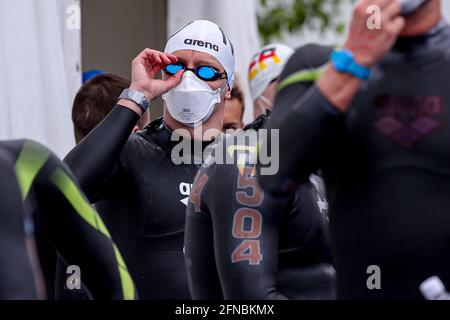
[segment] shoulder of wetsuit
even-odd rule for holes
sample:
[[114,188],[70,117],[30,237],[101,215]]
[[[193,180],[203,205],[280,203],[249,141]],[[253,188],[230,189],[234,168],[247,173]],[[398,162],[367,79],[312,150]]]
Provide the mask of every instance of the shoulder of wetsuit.
[[152,122],[144,129],[136,133],[132,133],[128,139],[120,155],[120,167],[127,171],[131,168],[137,170],[142,167],[141,163],[145,163],[147,170],[150,170],[149,166],[156,165],[158,164],[160,159],[170,150],[170,142],[171,132],[163,124],[162,118]]
[[281,82],[293,74],[299,71],[312,69],[321,67],[329,61],[330,56],[335,48],[334,46],[326,46],[315,44],[307,44],[296,49],[294,53],[288,61],[283,69],[282,73],[280,74],[279,81]]
[[308,44],[297,49],[288,61],[279,78],[278,95],[285,94],[290,95],[294,93],[297,97],[300,96],[308,90],[323,71],[326,64],[329,60],[329,58],[334,49],[332,46],[325,46],[314,44]]
[[144,129],[139,132],[141,133],[150,133],[158,131],[161,127],[163,125],[164,119],[165,118],[161,117],[157,119],[150,122]]
[[333,51],[334,47],[328,46],[323,46],[315,44],[308,44],[297,49],[292,57],[290,58],[282,72],[279,79],[278,92],[275,100],[273,109],[278,114],[288,112],[293,105],[310,89],[321,74],[325,68],[330,56]]
[[24,145],[27,141],[28,140],[8,140],[4,141],[0,141],[0,151],[4,154],[16,155],[18,156]]
[[54,154],[47,147],[35,141],[26,139],[21,140],[10,140],[1,142],[0,149],[4,152],[8,152],[14,159],[14,161],[17,161],[19,157],[26,146],[28,151],[38,152],[42,154]]
[[300,201],[304,198],[306,194],[314,194],[320,191],[318,189],[310,177],[310,179],[309,179],[300,185],[293,195],[295,196],[292,200],[296,203]]
[[18,151],[11,150],[10,141],[4,141],[0,142],[0,154],[2,157],[3,163],[9,162],[12,166],[13,165],[18,155]]
[[167,142],[170,141],[170,132],[163,124],[163,118],[160,118],[154,121],[153,121],[146,127],[142,130],[136,133],[132,133],[129,138],[126,144],[122,153],[122,156],[126,156],[129,152],[133,152],[132,150],[136,148],[140,148],[144,147],[148,150],[153,150],[156,152],[160,151],[160,147],[165,147],[165,145],[161,145],[161,141]]
[[[254,129],[250,126],[246,130],[242,130],[230,135],[222,135],[212,144],[206,149],[207,155],[202,165],[202,170],[210,174],[214,171],[218,172],[217,176],[220,183],[224,183],[222,177],[232,175],[243,167],[251,167],[256,165],[257,158],[258,136],[260,124],[256,123]],[[266,116],[261,116],[259,121],[263,123]]]

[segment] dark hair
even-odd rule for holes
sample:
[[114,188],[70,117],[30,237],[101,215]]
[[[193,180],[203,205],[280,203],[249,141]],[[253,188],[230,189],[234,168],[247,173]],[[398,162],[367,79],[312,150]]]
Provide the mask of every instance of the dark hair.
[[245,102],[244,95],[243,91],[241,87],[239,78],[235,75],[235,79],[233,87],[231,91],[231,96],[230,100],[235,99],[237,99],[241,105],[242,107],[241,120],[242,122],[244,114],[245,108]]
[[111,74],[104,74],[95,77],[82,86],[78,92],[73,103],[72,116],[72,120],[74,124],[76,142],[78,143],[86,136],[106,117],[115,106],[120,95],[125,89],[129,88],[131,83],[130,80]]

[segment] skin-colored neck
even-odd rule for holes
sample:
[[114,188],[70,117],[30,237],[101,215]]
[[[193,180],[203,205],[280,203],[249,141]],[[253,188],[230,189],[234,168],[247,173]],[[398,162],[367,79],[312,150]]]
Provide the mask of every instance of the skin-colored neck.
[[438,24],[441,19],[441,4],[440,0],[428,0],[419,10],[406,18],[406,23],[405,27],[401,33],[400,32],[400,37],[411,37],[421,35],[426,33]]

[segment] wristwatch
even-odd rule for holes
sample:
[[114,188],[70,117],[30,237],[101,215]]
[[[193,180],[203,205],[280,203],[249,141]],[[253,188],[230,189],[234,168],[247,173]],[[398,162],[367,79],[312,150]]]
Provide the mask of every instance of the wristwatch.
[[331,57],[331,61],[335,69],[340,72],[344,73],[348,73],[354,76],[363,80],[369,80],[371,73],[371,69],[367,68],[356,63],[353,53],[347,49],[340,50],[336,50],[332,53]]
[[141,109],[144,114],[149,107],[149,103],[144,94],[135,90],[128,88],[130,89],[125,89],[122,93],[119,98],[119,100],[122,99],[129,100],[135,102]]

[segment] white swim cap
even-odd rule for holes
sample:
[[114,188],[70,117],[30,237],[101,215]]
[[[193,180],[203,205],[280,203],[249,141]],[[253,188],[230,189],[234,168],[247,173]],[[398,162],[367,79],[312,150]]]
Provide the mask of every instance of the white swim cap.
[[269,44],[261,49],[252,59],[249,68],[249,80],[252,99],[254,100],[260,97],[273,80],[279,77],[284,67],[289,59],[294,53],[294,49],[282,44]]
[[167,53],[172,53],[179,50],[193,50],[210,54],[218,60],[223,66],[228,77],[228,84],[231,89],[233,87],[235,62],[234,49],[232,43],[219,26],[212,22],[207,20],[197,20],[190,23],[176,32],[168,41],[164,51]]

